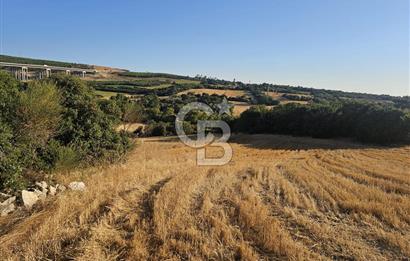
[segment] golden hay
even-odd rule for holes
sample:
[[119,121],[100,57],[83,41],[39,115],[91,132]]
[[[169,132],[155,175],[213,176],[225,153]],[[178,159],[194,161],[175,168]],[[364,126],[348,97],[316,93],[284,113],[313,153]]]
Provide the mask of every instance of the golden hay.
[[[126,163],[77,174],[75,178],[82,176],[88,187],[85,193],[69,191],[37,207],[30,216],[21,211],[0,219],[0,255],[2,259],[17,260],[69,259],[86,260],[209,260],[231,260],[235,259],[254,260],[328,260],[332,259],[367,260],[404,260],[410,256],[410,147],[395,148],[369,147],[348,142],[268,135],[235,136],[232,142],[234,154],[232,161],[228,165],[219,167],[198,167],[195,162],[195,150],[170,139],[147,139],[134,150]],[[64,181],[70,181],[65,175]]]

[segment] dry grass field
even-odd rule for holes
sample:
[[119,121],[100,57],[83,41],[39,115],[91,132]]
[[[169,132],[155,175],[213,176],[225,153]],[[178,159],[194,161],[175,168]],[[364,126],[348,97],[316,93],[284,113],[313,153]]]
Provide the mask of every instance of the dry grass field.
[[281,93],[270,91],[269,92],[265,91],[264,94],[271,97],[275,99],[280,99],[282,97],[283,93]]
[[[232,103],[234,107],[233,108],[233,114],[234,116],[238,116],[245,111],[252,107],[253,106],[245,102],[230,101],[230,103]],[[269,106],[264,106],[269,109],[270,109],[274,107],[275,106],[271,106],[267,105]]]
[[[296,103],[303,104],[308,104],[308,102],[306,101],[301,101],[285,99],[287,98],[283,97],[284,93],[275,92],[269,91],[271,92],[264,92],[264,94],[273,98],[280,101],[280,104]],[[296,94],[300,96],[308,97],[312,98],[312,96],[307,94],[300,93]]]
[[229,103],[232,103],[234,105],[233,110],[233,114],[234,116],[238,116],[243,112],[250,108],[251,106],[251,105],[245,102],[232,101]]
[[195,150],[171,139],[146,139],[136,147],[124,163],[103,168],[93,169],[59,177],[60,182],[82,179],[87,185],[87,192],[67,191],[55,199],[38,206],[29,213],[18,211],[8,217],[0,217],[0,255],[2,260],[193,260],[378,260],[402,260],[410,257],[410,147],[390,148],[372,147],[341,141],[266,135],[234,136],[232,143],[234,154],[232,161],[227,165],[219,167],[196,167]]
[[123,131],[132,133],[133,132],[139,128],[145,128],[146,126],[146,124],[140,123],[121,123],[116,127],[116,131]]
[[[96,90],[95,93],[100,96],[101,96],[101,98],[109,100],[107,99],[109,99],[114,96],[115,96],[120,93],[119,92],[115,92],[103,91]],[[131,95],[122,93],[124,96],[131,97]]]

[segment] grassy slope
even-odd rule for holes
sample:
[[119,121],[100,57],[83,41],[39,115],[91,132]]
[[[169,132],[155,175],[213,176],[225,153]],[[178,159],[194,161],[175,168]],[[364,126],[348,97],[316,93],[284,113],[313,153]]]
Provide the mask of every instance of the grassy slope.
[[236,137],[232,143],[234,156],[230,164],[222,167],[197,167],[195,151],[179,142],[149,139],[135,149],[126,164],[61,177],[59,182],[67,182],[71,179],[84,179],[88,189],[85,193],[68,192],[34,210],[30,217],[22,219],[27,213],[19,211],[8,217],[0,217],[0,253],[3,258],[20,259],[23,255],[28,259],[69,259],[90,260],[123,259],[135,260],[184,259],[218,259],[230,260],[241,257],[246,260],[271,259],[327,260],[334,259],[400,260],[410,256],[410,182],[404,170],[409,166],[410,147],[388,149],[363,147],[359,145],[337,141],[262,135]]

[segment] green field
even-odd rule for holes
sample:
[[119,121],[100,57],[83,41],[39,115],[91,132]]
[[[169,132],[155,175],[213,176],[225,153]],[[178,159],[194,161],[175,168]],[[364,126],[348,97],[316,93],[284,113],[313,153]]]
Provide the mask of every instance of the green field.
[[120,94],[120,92],[116,92],[104,91],[97,90],[95,91],[98,96],[100,96],[105,99],[110,99],[112,97],[118,95],[116,94]]

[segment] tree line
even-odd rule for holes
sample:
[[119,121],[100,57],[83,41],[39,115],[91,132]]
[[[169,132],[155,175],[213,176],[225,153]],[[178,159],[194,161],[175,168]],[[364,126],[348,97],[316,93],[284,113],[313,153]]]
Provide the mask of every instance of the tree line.
[[109,83],[101,82],[91,82],[91,84],[96,90],[116,92],[129,94],[134,95],[145,95],[154,94],[160,96],[170,96],[190,89],[199,88],[199,86],[195,84],[187,83],[171,83],[171,86],[166,87],[162,88],[145,88],[153,85],[148,84],[144,85],[137,83],[132,82],[124,83],[117,83],[107,82]]
[[67,62],[54,61],[41,59],[35,59],[29,58],[19,57],[4,55],[0,55],[0,60],[1,62],[20,63],[26,64],[47,65],[51,66],[70,67],[75,68],[92,69],[93,67],[94,66],[84,64]]
[[308,136],[318,138],[335,138],[342,137],[351,138],[362,142],[382,144],[391,144],[401,142],[409,142],[410,128],[410,114],[404,111],[385,104],[351,101],[322,103],[305,105],[297,104],[290,104],[282,105],[269,109],[263,106],[259,106],[253,107],[242,113],[238,119],[234,122],[233,127],[234,131],[238,132],[253,133],[262,133],[283,134],[299,136]]

